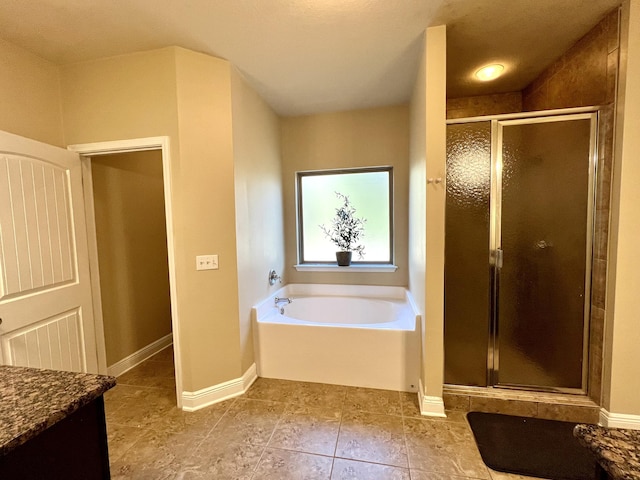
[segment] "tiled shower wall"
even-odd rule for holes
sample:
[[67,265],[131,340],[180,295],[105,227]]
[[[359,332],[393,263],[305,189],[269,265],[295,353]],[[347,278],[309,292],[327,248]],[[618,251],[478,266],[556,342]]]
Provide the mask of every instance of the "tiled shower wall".
[[595,403],[600,404],[602,392],[601,378],[602,374],[603,347],[610,197],[611,177],[613,160],[614,114],[619,58],[619,9],[615,9],[608,14],[593,28],[521,92],[452,99],[447,99],[447,118],[461,118],[485,115],[589,106],[601,106],[598,139],[598,153],[592,282],[589,373],[589,396]]
[[619,10],[615,9],[608,15],[527,87],[523,91],[523,106],[526,111],[588,106],[601,106],[599,127],[596,198],[596,213],[594,235],[591,308],[589,375],[589,396],[595,403],[600,404],[602,392],[601,378],[602,374],[603,346],[609,217],[611,177],[613,160],[614,114],[619,58]]
[[509,113],[517,113],[523,111],[522,98],[522,92],[511,92],[510,93],[447,99],[446,110],[447,119],[467,118],[477,116],[502,114]]

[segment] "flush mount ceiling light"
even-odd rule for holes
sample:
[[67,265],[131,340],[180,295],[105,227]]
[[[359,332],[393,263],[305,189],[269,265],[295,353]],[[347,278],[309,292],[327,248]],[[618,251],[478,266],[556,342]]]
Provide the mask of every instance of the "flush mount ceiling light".
[[479,69],[475,73],[476,78],[481,81],[488,81],[493,80],[499,77],[504,71],[504,66],[500,64],[490,64]]

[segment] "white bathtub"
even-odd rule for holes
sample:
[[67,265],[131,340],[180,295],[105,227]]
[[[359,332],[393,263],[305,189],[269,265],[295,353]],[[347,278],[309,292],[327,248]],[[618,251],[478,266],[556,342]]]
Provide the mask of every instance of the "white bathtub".
[[[252,308],[254,339],[258,375],[262,377],[397,390],[416,391],[419,374],[420,342],[420,319],[408,290],[398,287],[344,285],[289,284]],[[281,302],[277,308],[274,303],[275,297],[292,298],[292,303]]]

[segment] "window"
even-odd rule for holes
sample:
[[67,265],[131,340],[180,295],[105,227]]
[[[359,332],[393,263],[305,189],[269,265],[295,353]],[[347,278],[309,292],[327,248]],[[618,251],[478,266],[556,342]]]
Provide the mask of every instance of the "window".
[[393,184],[392,167],[374,167],[357,169],[297,172],[298,243],[299,255],[299,263],[330,264],[336,262],[335,252],[340,250],[325,234],[321,226],[331,229],[332,221],[336,214],[336,210],[344,204],[341,195],[348,197],[350,204],[355,210],[354,216],[365,220],[363,234],[357,243],[364,246],[363,257],[354,252],[352,264],[391,264],[393,260],[392,249],[393,204],[392,199]]

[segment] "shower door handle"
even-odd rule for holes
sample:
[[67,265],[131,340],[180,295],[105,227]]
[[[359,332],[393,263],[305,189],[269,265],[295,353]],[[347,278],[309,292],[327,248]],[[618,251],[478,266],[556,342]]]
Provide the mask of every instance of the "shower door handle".
[[495,267],[499,269],[502,268],[503,264],[503,250],[498,248],[492,251],[491,250],[490,259],[490,264]]

